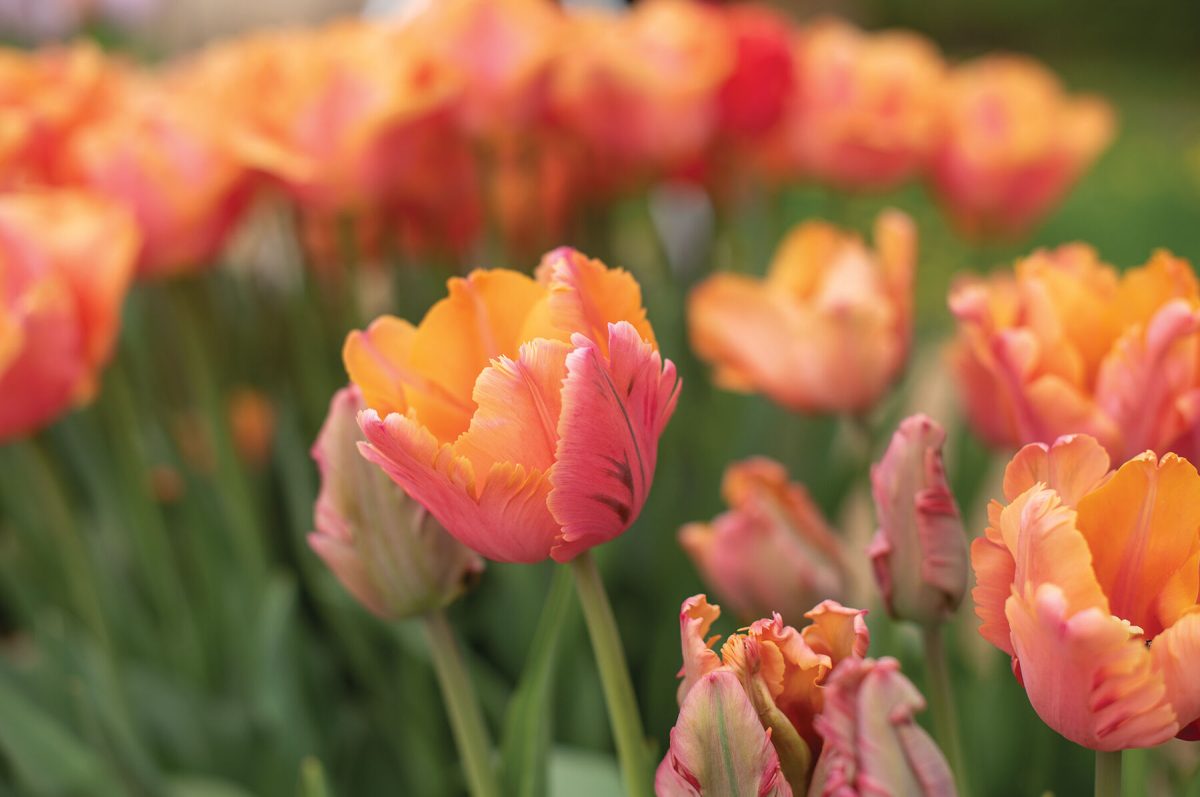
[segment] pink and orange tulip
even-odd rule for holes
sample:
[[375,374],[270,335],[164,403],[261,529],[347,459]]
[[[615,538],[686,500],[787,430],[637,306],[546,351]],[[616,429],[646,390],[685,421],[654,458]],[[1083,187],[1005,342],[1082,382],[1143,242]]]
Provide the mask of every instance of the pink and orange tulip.
[[1176,735],[1194,739],[1200,726],[1200,682],[1194,676],[1200,647],[1200,476],[1190,462],[1171,453],[1158,458],[1152,451],[1138,455],[1111,472],[1108,453],[1095,438],[1079,435],[1026,446],[1010,462],[1004,477],[1004,503],[991,503],[987,533],[972,544],[971,554],[978,585],[973,592],[982,636],[1012,657],[1014,671],[1042,720],[1063,736],[1085,747],[1106,751],[1154,746]]
[[418,326],[388,315],[377,320],[364,332],[351,332],[343,354],[351,380],[361,388],[368,408],[359,418],[368,442],[365,455],[380,466],[454,536],[489,559],[532,563],[550,557],[563,562],[624,532],[639,514],[653,480],[658,439],[675,407],[679,385],[673,363],[662,360],[641,302],[640,287],[626,271],[609,269],[573,250],[563,248],[545,256],[535,279],[510,270],[477,271],[449,282],[449,296],[435,304]]
[[967,278],[953,287],[948,301],[960,328],[950,358],[970,420],[977,433],[992,445],[1014,447],[1030,442],[1051,443],[1062,434],[1087,433],[1099,439],[1115,459],[1126,459],[1149,449],[1161,454],[1171,450],[1191,458],[1200,453],[1200,285],[1187,262],[1161,250],[1145,265],[1119,274],[1086,245],[1075,244],[1038,252],[1016,263],[1015,274],[1002,273],[987,279]]
[[482,559],[448,535],[423,509],[359,453],[361,435],[356,416],[366,408],[359,390],[351,386],[336,393],[312,453],[321,474],[321,488],[315,507],[315,532],[309,535],[309,544],[346,588],[362,604],[380,618],[396,620],[440,608],[459,596],[467,584],[483,569]]
[[910,218],[899,211],[885,211],[876,219],[874,253],[857,236],[822,222],[808,222],[794,229],[778,248],[764,280],[730,272],[714,275],[695,288],[688,299],[689,333],[696,355],[715,366],[715,382],[728,389],[763,393],[779,405],[795,411],[864,413],[875,404],[899,374],[907,360],[912,331],[912,286],[916,257],[916,230]]
[[880,462],[871,468],[871,481],[879,528],[867,552],[890,615],[929,626],[941,623],[957,610],[967,589],[967,542],[958,508],[948,486],[941,457],[946,432],[935,421],[923,415],[914,415],[901,422]]
[[812,606],[824,598],[838,599],[845,593],[847,576],[842,547],[803,486],[788,481],[786,470],[777,462],[764,458],[754,458],[728,466],[722,481],[722,494],[730,509],[709,523],[691,523],[681,528],[678,539],[707,582],[740,617],[748,621],[777,611],[788,620],[798,619]]
[[1069,97],[1055,76],[1036,60],[1021,57],[994,54],[957,67],[949,79],[944,102],[945,128],[930,167],[930,180],[950,216],[965,233],[977,236],[1010,236],[1022,234],[1046,215],[1109,144],[1114,132],[1114,115],[1106,102],[1095,97]]
[[134,222],[121,207],[89,194],[63,191],[8,194],[0,198],[0,442],[32,433],[74,405],[89,401],[96,390],[100,369],[110,357],[118,331],[121,305],[132,277],[139,239]]

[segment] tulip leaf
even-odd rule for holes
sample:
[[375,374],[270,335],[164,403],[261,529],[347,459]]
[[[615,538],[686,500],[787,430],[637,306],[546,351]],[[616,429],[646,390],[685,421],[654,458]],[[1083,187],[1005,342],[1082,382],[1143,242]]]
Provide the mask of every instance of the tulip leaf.
[[565,747],[556,747],[550,757],[550,793],[556,795],[571,795],[575,797],[619,797],[624,794],[619,767],[615,759],[598,753]]
[[301,765],[299,797],[331,797],[323,767],[319,759],[310,756],[304,759]]
[[[555,666],[560,639],[573,605],[571,577],[567,567],[556,567],[543,611],[533,638],[523,674],[507,710],[501,749],[501,780],[504,793],[516,797],[543,797],[547,792],[547,772],[551,735],[549,704],[553,690]],[[577,793],[555,789],[554,793]]]
[[251,793],[238,785],[221,780],[205,777],[196,777],[182,776],[170,780],[167,785],[166,797],[251,797]]

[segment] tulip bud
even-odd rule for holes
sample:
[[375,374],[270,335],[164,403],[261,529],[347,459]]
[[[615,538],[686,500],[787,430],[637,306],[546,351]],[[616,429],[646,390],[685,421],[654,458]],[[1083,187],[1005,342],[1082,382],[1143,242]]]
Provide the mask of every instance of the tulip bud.
[[[689,692],[670,736],[670,749],[658,768],[655,780],[655,791],[658,797],[692,797],[703,794],[751,793],[760,797],[790,797],[794,793],[781,773],[779,760],[771,741],[771,733],[761,725],[750,699],[743,689],[736,674],[727,670],[718,670],[705,674]],[[739,791],[742,785],[754,788],[753,792]]]
[[767,616],[776,611],[789,621],[797,621],[811,606],[826,598],[842,599],[846,578],[841,545],[802,486],[789,482],[783,465],[767,458],[753,458],[727,467],[721,491],[730,509],[709,523],[691,523],[681,528],[678,539],[705,579],[744,620]]
[[340,389],[332,400],[329,413],[311,452],[321,475],[321,490],[315,506],[316,531],[308,536],[309,543],[347,589],[362,604],[382,619],[400,619],[444,606],[462,593],[465,583],[482,570],[482,561],[478,556],[449,536],[421,505],[412,500],[380,470],[361,456],[358,447],[361,436],[356,417],[366,407],[357,387]]
[[949,766],[934,742],[914,719],[914,714],[924,708],[925,702],[911,682],[901,674],[898,661],[889,657],[878,660],[847,658],[835,670],[825,684],[825,707],[814,723],[825,742],[814,773],[808,797],[854,797],[859,794],[874,797],[951,797],[957,793]]
[[959,512],[945,480],[941,451],[946,435],[941,426],[925,415],[914,415],[902,421],[881,461],[872,468],[871,477],[879,528],[867,551],[890,615],[930,626],[943,621],[958,608],[965,592],[967,581],[967,545]]

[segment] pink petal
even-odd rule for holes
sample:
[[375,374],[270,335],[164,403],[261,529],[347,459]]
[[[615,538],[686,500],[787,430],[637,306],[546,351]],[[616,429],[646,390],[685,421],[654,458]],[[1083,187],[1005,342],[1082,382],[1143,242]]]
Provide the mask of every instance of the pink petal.
[[1194,725],[1200,730],[1200,682],[1196,670],[1200,657],[1200,612],[1192,612],[1181,619],[1153,640],[1151,651],[1155,670],[1163,674],[1168,697],[1182,725]]
[[710,647],[717,637],[708,637],[713,622],[720,616],[720,606],[708,604],[706,596],[700,594],[686,599],[680,608],[680,629],[683,664],[678,674],[683,679],[678,689],[678,697],[681,704],[692,687],[704,675],[722,666],[721,658]]

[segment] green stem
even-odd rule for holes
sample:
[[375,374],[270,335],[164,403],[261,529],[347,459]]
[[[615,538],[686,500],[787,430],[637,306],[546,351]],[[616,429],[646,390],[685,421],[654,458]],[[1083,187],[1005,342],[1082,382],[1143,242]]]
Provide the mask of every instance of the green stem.
[[491,762],[491,744],[475,692],[462,659],[456,639],[443,610],[438,609],[425,614],[423,618],[437,677],[445,701],[457,747],[462,758],[470,792],[475,797],[496,797],[500,795]]
[[583,610],[601,680],[628,797],[650,797],[650,764],[647,759],[645,737],[617,626],[601,577],[589,552],[585,552],[570,562]]
[[1120,797],[1122,790],[1122,751],[1109,752],[1097,751],[1095,762],[1095,797]]
[[952,683],[950,679],[940,624],[923,629],[927,675],[927,685],[937,738],[954,773],[960,797],[968,797],[969,791],[953,697]]

